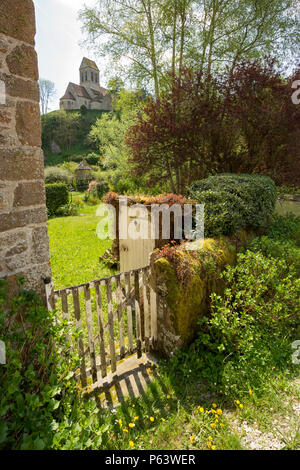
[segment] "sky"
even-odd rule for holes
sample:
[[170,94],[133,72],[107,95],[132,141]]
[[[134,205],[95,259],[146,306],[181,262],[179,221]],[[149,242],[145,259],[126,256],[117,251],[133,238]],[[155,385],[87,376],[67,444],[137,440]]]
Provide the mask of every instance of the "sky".
[[[82,47],[78,44],[84,39],[81,29],[81,24],[77,18],[79,10],[83,8],[84,4],[89,6],[94,4],[94,0],[34,0],[36,15],[37,32],[36,37],[36,48],[38,56],[39,68],[39,74],[41,78],[48,79],[55,83],[57,94],[50,106],[50,110],[59,109],[59,99],[64,95],[69,81],[79,83],[79,67],[84,56],[96,61],[100,70],[100,82],[101,80],[101,59],[97,58],[93,52],[89,51],[87,47]],[[105,86],[107,84],[102,80],[101,86]]]

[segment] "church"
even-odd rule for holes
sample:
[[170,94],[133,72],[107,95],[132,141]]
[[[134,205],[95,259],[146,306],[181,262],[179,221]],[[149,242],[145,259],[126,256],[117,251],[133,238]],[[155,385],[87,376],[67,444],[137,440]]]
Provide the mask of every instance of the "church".
[[80,73],[80,85],[70,82],[64,95],[60,100],[60,109],[65,110],[79,110],[83,105],[88,109],[112,111],[112,96],[106,89],[100,86],[100,72],[95,62],[87,58],[83,58],[79,71]]

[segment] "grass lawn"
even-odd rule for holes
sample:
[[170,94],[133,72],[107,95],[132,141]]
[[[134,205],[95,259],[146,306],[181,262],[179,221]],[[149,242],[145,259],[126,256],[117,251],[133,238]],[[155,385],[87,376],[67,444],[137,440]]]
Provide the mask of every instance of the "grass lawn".
[[72,217],[59,217],[48,220],[48,229],[50,241],[51,266],[55,288],[63,288],[107,276],[111,275],[113,271],[99,261],[99,257],[111,246],[111,240],[100,240],[96,234],[96,227],[100,219],[96,215],[97,206],[91,206],[84,204],[79,210],[79,215]]

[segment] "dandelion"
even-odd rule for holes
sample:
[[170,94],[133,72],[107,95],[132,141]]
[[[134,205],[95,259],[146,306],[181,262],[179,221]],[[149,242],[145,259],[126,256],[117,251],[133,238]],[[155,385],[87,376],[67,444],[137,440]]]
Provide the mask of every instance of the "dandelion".
[[134,418],[134,422],[135,421],[139,420],[139,416],[135,416]]
[[166,398],[169,399],[172,397],[169,395],[168,394]]
[[190,438],[190,442],[193,446],[195,438],[195,437],[193,434]]
[[238,404],[239,406],[240,402],[239,400],[238,400],[236,400],[236,404]]
[[220,409],[217,409],[216,413],[220,416],[221,414],[222,416],[222,409],[218,408]]
[[166,421],[165,418],[161,418],[162,422],[165,422]]
[[198,407],[198,411],[199,409],[200,413],[203,413],[204,412],[204,408],[199,406]]
[[154,422],[155,418],[154,420],[154,417],[150,417],[150,421],[153,422]]
[[130,447],[134,447],[134,442],[133,441],[129,441],[129,443]]
[[216,424],[214,423],[212,423],[211,426],[212,428],[216,428]]
[[224,424],[222,423],[220,423],[220,427],[224,427]]
[[253,393],[252,389],[249,389],[249,395],[251,396]]
[[132,407],[135,408],[135,404],[133,404]]
[[207,444],[208,447],[210,448],[212,446],[212,442],[210,440]]
[[211,448],[211,450],[216,450],[216,446],[213,445]]
[[214,437],[210,436],[207,438],[211,441],[214,439],[212,438]]
[[212,404],[213,408],[217,408],[217,404],[215,403]]
[[129,427],[132,428],[136,427],[135,426],[135,424],[133,423],[129,423]]
[[120,426],[121,428],[122,426],[122,419],[119,419],[118,422]]
[[216,410],[212,409],[211,410],[211,411],[213,414],[216,413]]
[[129,432],[128,429],[124,428],[123,431],[123,432],[128,433]]
[[239,407],[242,409],[243,408],[243,404],[241,403],[240,402]]

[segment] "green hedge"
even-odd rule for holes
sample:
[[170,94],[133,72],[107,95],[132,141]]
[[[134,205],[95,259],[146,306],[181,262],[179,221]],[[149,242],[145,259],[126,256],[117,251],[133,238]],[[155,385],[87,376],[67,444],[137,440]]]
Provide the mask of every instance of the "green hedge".
[[249,228],[258,229],[263,228],[267,225],[268,221],[274,210],[277,197],[277,193],[275,184],[271,178],[261,175],[250,175],[222,174],[220,175],[212,176],[204,180],[194,182],[189,189],[190,197],[200,203],[205,203],[205,236],[230,235],[243,228]]
[[50,216],[56,215],[59,208],[69,203],[69,199],[68,188],[64,183],[55,183],[51,184],[45,185],[46,191],[46,202],[48,214]]

